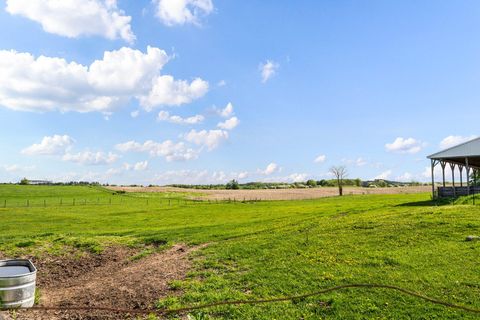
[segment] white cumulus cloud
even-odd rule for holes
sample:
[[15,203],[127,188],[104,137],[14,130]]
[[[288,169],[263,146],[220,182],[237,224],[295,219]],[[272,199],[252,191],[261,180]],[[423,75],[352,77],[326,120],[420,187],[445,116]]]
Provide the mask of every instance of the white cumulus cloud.
[[265,63],[261,63],[259,67],[260,72],[261,74],[262,82],[264,83],[268,81],[269,79],[275,75],[279,67],[279,64],[274,62],[268,59]]
[[314,159],[315,164],[316,163],[322,163],[326,161],[326,155],[320,155],[318,156]]
[[[137,171],[145,171],[148,167],[148,162],[146,159],[145,161],[141,161],[134,164],[124,163],[122,168],[128,171],[130,170]],[[117,170],[119,171],[118,168]]]
[[150,183],[157,184],[210,184],[225,183],[233,179],[244,179],[248,176],[248,172],[233,172],[215,171],[211,172],[207,170],[172,170],[170,171],[160,172],[154,175],[153,179],[150,180]]
[[15,51],[0,50],[0,105],[14,110],[29,111],[58,111],[65,112],[69,111],[86,112],[99,111],[107,114],[124,105],[131,99],[138,99],[145,109],[150,110],[159,105],[177,105],[188,103],[205,94],[208,89],[208,83],[198,78],[190,83],[182,80],[174,80],[172,76],[167,75],[159,76],[160,71],[170,58],[162,49],[148,46],[145,53],[139,50],[124,47],[114,51],[105,51],[102,60],[96,60],[88,66],[73,62],[69,62],[62,58],[48,57],[43,56],[35,57],[29,53],[19,53]]
[[260,179],[260,181],[267,182],[281,182],[285,183],[300,182],[306,181],[308,177],[308,174],[304,173],[293,173],[286,176],[281,176],[279,177],[277,176]]
[[225,108],[221,109],[214,108],[213,110],[214,112],[215,113],[224,118],[227,118],[233,115],[234,115],[234,108],[232,103],[230,101],[226,106]]
[[302,173],[294,173],[287,176],[287,181],[296,182],[301,182],[306,180],[308,176],[308,174]]
[[397,181],[406,182],[410,182],[414,180],[414,175],[408,172],[406,172],[402,175],[397,177],[396,179]]
[[227,130],[231,130],[235,128],[240,122],[238,118],[237,117],[233,117],[229,119],[219,123],[217,125],[219,128]]
[[359,167],[365,166],[368,162],[364,159],[361,157],[359,157],[355,159],[342,159],[343,162],[349,165],[353,165]]
[[143,162],[138,162],[133,165],[133,170],[136,171],[143,171],[147,169],[148,167],[148,161],[141,161]]
[[138,117],[140,112],[138,111],[140,110],[134,110],[136,111],[132,111],[130,114],[130,115],[132,118],[136,118]]
[[105,165],[114,163],[119,157],[118,155],[110,152],[106,153],[100,151],[96,152],[86,151],[76,153],[67,153],[63,155],[62,160],[77,163],[84,165]]
[[279,172],[280,170],[279,165],[273,162],[269,164],[268,164],[266,168],[264,170],[260,170],[260,174],[261,173],[265,175],[270,175],[276,172]]
[[203,96],[207,93],[209,86],[208,82],[198,78],[189,83],[184,80],[175,80],[171,75],[163,75],[165,76],[160,76],[153,80],[153,86],[148,95],[141,97],[140,102],[145,109],[150,110],[156,106],[162,105],[175,106],[188,103]]
[[189,142],[193,143],[197,145],[204,146],[208,148],[208,150],[212,150],[219,146],[221,143],[229,138],[228,132],[224,130],[205,130],[197,131],[194,129],[184,135],[184,139]]
[[376,176],[374,179],[387,180],[392,175],[392,171],[391,170],[387,170],[383,172]]
[[2,168],[6,171],[11,173],[16,172],[22,172],[31,171],[35,169],[37,167],[33,165],[29,166],[24,166],[16,164],[12,164],[14,165],[3,165]]
[[440,143],[440,148],[443,149],[447,149],[449,148],[468,141],[476,138],[478,136],[473,135],[469,136],[460,136],[450,135],[443,139]]
[[177,115],[170,115],[170,113],[166,111],[160,111],[157,118],[158,121],[165,121],[177,124],[198,124],[203,122],[205,118],[203,115],[197,115],[189,117],[184,118]]
[[20,15],[41,24],[45,32],[73,38],[85,35],[86,36],[95,35],[104,37],[110,39],[122,39],[130,43],[136,39],[131,29],[131,17],[127,15],[117,7],[116,0],[10,0],[6,0],[6,11],[13,15]]
[[395,139],[393,143],[388,143],[384,146],[388,152],[394,152],[396,153],[411,154],[417,153],[426,145],[420,141],[413,138],[405,138],[399,137]]
[[246,179],[249,175],[249,173],[245,171],[243,172],[241,172],[237,174],[237,178],[240,179]]
[[170,140],[168,140],[161,142],[157,142],[150,140],[148,140],[143,143],[141,143],[134,141],[130,141],[123,143],[118,144],[114,147],[119,151],[124,152],[144,152],[148,153],[152,156],[160,157],[164,157],[168,162],[175,161],[182,161],[196,159],[198,156],[198,152],[188,147],[182,142],[176,143]]
[[21,153],[27,155],[55,155],[64,154],[73,145],[74,141],[70,136],[66,135],[54,135],[52,136],[45,136],[40,143],[32,145],[22,150]]
[[[424,170],[420,175],[423,179],[430,182],[432,172],[431,171],[431,166],[427,166],[429,167],[424,167]],[[442,169],[440,165],[436,165],[434,169],[434,177],[437,182],[440,179],[442,179]],[[449,177],[448,170],[449,172],[448,167],[444,170],[446,170],[446,178],[448,179]],[[465,174],[465,170],[464,173],[462,174]]]
[[169,26],[189,24],[200,25],[200,17],[208,15],[215,9],[211,0],[152,0],[156,6],[156,15],[165,25]]

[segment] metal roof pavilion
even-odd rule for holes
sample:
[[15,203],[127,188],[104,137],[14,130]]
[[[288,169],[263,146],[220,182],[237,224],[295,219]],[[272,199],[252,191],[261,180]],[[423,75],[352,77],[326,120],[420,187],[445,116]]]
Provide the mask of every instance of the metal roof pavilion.
[[[440,164],[442,168],[443,184],[443,188],[439,188],[439,197],[443,194],[456,196],[457,195],[469,195],[472,191],[469,184],[470,170],[477,171],[475,170],[480,170],[480,137],[428,156],[427,158],[431,159],[432,189],[433,196],[435,193],[434,169],[437,164]],[[450,167],[452,176],[452,188],[446,188],[445,183],[445,168],[448,163]],[[455,187],[455,169],[458,168],[460,175],[460,188]],[[465,169],[467,181],[467,187],[463,188],[463,170]]]

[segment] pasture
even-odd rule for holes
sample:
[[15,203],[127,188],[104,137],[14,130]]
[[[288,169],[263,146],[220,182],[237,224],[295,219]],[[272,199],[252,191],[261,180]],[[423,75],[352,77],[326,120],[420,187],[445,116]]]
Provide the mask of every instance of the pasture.
[[[162,308],[174,308],[227,300],[271,298],[303,294],[334,286],[355,283],[375,283],[399,286],[440,300],[480,309],[480,241],[464,241],[468,235],[480,235],[480,207],[462,203],[438,205],[432,203],[428,193],[409,194],[351,195],[310,200],[229,202],[185,201],[198,195],[191,192],[147,193],[119,193],[98,187],[74,186],[22,186],[0,185],[0,257],[33,257],[39,264],[40,305],[48,305],[49,290],[55,290],[55,282],[46,281],[52,260],[59,261],[66,256],[70,259],[86,260],[111,254],[113,247],[123,251],[116,259],[126,260],[133,267],[153,262],[148,257],[169,258],[172,248],[181,248],[183,268],[176,277],[165,280],[167,288],[152,301],[139,301],[134,303]],[[477,319],[478,315],[433,304],[387,289],[347,289],[305,299],[258,305],[222,306],[190,312],[190,319]],[[101,269],[104,260],[99,258],[94,265]],[[134,290],[144,291],[140,283]]]

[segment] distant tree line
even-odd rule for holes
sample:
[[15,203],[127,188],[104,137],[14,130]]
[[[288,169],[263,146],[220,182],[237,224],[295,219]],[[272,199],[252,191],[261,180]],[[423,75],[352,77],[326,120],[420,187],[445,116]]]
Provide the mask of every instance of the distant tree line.
[[92,186],[98,186],[102,185],[99,182],[81,181],[57,182],[46,181],[36,180],[30,180],[26,178],[22,178],[18,183],[18,184],[23,185],[30,185],[34,184],[45,185],[52,185],[56,186],[69,185],[73,185]]
[[[317,180],[312,179],[302,182],[285,183],[283,182],[256,182],[240,183],[236,180],[232,180],[225,184],[175,184],[167,185],[168,187],[172,187],[194,189],[201,189],[220,190],[224,189],[241,190],[276,189],[292,189],[330,187],[338,187],[338,183],[337,179],[327,179]],[[354,179],[342,179],[342,187],[346,186],[349,187],[368,187],[372,188],[379,187],[397,187],[406,186],[429,185],[416,182],[407,182],[409,183],[381,180],[363,181],[358,178]]]

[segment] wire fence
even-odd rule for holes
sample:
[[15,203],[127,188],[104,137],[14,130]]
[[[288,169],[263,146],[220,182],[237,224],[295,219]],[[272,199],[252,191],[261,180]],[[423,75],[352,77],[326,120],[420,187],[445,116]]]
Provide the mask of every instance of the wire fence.
[[260,199],[240,199],[234,198],[210,200],[210,199],[201,200],[197,199],[161,198],[162,199],[146,198],[122,197],[111,197],[109,198],[60,198],[38,199],[0,199],[0,209],[5,208],[31,208],[64,207],[87,206],[114,206],[131,204],[132,205],[142,205],[160,207],[166,207],[186,205],[204,204],[247,203],[253,203],[263,201]]

